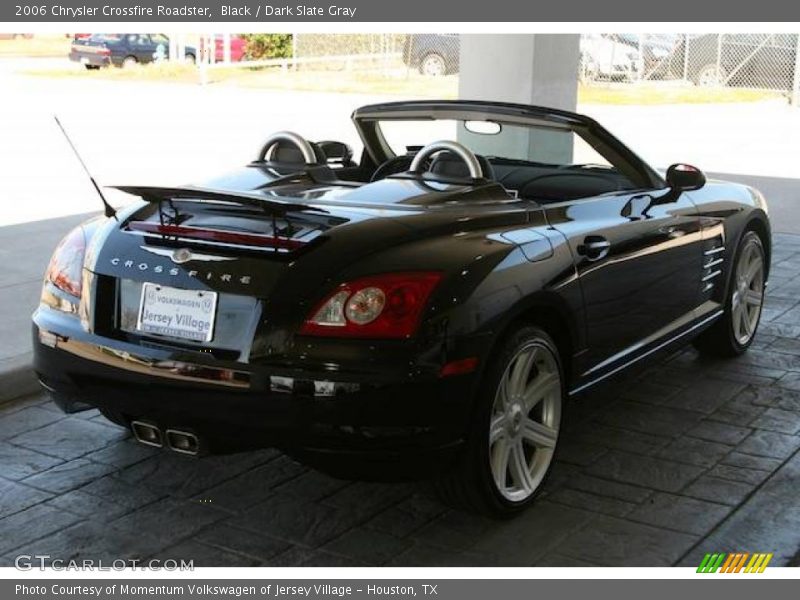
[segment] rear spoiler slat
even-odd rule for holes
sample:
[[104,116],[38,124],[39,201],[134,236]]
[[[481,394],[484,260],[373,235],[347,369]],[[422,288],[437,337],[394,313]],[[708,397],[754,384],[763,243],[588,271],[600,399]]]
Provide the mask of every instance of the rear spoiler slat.
[[140,197],[148,202],[159,202],[177,199],[192,199],[222,201],[261,208],[276,214],[284,214],[288,212],[311,211],[323,213],[328,212],[323,209],[310,205],[267,198],[260,194],[241,191],[225,191],[191,186],[179,187],[125,186],[111,186],[115,189]]

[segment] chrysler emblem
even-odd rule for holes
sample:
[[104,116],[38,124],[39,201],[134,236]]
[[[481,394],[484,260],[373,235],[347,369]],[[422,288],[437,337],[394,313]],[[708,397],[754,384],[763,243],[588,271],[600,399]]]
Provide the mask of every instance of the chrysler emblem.
[[143,250],[161,256],[169,257],[175,264],[182,264],[191,261],[229,261],[236,260],[232,257],[226,257],[192,252],[189,248],[180,248],[173,251],[167,248],[162,248],[146,246],[139,246]]
[[171,256],[172,261],[177,264],[182,264],[192,260],[193,256],[191,251],[186,248],[179,248],[174,251]]

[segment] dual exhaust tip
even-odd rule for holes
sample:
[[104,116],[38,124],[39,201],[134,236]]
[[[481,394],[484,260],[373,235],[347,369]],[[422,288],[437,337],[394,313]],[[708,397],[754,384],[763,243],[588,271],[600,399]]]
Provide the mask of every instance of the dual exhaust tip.
[[194,456],[197,456],[200,452],[200,443],[198,438],[194,433],[186,431],[174,429],[167,429],[163,432],[156,426],[151,423],[140,421],[131,421],[131,429],[133,434],[137,441],[145,445],[159,448],[166,447],[178,453]]

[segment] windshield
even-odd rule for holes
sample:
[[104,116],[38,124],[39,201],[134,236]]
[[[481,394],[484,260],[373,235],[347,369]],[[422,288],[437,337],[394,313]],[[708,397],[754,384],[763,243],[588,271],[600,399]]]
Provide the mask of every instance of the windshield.
[[562,128],[526,126],[496,123],[492,133],[479,132],[487,128],[469,121],[447,120],[385,120],[378,123],[384,139],[395,155],[402,155],[438,140],[457,140],[475,153],[488,158],[556,166],[590,165],[612,169],[612,164],[574,131]]
[[89,39],[92,41],[97,42],[115,43],[121,41],[121,34],[92,34]]

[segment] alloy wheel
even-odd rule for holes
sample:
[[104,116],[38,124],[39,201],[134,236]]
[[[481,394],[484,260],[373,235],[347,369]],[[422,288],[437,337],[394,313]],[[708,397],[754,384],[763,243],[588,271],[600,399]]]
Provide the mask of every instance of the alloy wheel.
[[509,362],[500,381],[492,407],[489,432],[489,457],[491,473],[497,490],[507,501],[520,502],[532,496],[543,480],[552,461],[559,432],[561,412],[562,386],[560,371],[556,357],[548,347],[539,342],[534,341],[519,350]]
[[764,288],[765,258],[763,248],[756,237],[750,237],[742,248],[737,264],[733,282],[734,287],[731,299],[732,321],[734,337],[740,345],[745,346],[750,342],[756,330],[759,320],[764,298]]

